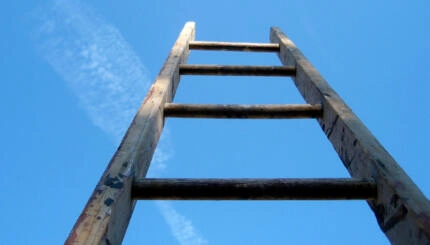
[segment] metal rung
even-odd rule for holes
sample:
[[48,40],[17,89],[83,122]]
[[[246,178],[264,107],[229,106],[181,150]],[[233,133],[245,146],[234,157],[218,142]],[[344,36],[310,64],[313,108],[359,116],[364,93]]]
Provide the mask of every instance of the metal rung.
[[316,118],[322,116],[322,109],[321,105],[299,104],[295,104],[289,105],[285,104],[267,105],[260,105],[256,104],[252,105],[236,105],[190,104],[186,104],[166,103],[164,106],[164,117],[171,117],[194,118],[215,118],[238,119],[240,118],[245,119],[261,119],[265,118],[269,119],[294,118]]
[[343,200],[358,199],[371,200],[376,199],[377,195],[376,185],[372,181],[346,178],[322,179],[147,179],[143,178],[134,182],[132,188],[132,198],[143,200]]
[[193,41],[189,43],[189,50],[216,50],[229,51],[262,52],[279,52],[280,48],[278,43],[256,43],[234,42],[218,42],[198,41]]
[[291,66],[246,66],[214,65],[195,65],[181,64],[179,67],[179,75],[222,75],[245,76],[295,76],[296,71],[295,67]]

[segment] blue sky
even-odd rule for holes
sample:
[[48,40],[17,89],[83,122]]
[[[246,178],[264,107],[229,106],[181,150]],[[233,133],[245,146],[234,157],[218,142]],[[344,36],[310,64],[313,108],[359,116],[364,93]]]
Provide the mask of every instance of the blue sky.
[[[430,196],[428,143],[430,118],[427,101],[430,77],[429,46],[430,3],[426,1],[363,1],[357,2],[335,1],[215,1],[145,1],[109,2],[57,1],[29,2],[16,1],[3,5],[0,24],[3,35],[0,40],[2,84],[0,109],[2,113],[0,127],[3,137],[0,154],[3,169],[0,173],[0,182],[3,186],[0,205],[2,211],[0,244],[58,244],[64,241],[111,157],[148,88],[156,76],[185,22],[191,20],[197,23],[196,40],[268,42],[270,26],[278,26],[288,35],[394,157],[426,195]],[[284,244],[286,240],[296,244],[388,244],[387,240],[378,227],[372,212],[364,202],[355,201],[227,202],[223,201],[185,202],[164,202],[140,201],[135,209],[124,244]],[[168,119],[157,154],[150,169],[150,176],[179,177],[348,177],[347,173],[315,120],[216,120]],[[304,103],[301,97],[289,78],[215,77],[183,77],[174,101],[185,103]],[[280,65],[274,54],[224,53],[192,51],[188,63],[198,63]]]

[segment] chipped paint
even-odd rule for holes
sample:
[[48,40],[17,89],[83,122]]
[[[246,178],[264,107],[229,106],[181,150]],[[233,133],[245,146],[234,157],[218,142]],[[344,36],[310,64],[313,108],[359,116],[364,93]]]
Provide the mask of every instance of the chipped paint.
[[[146,172],[154,151],[163,126],[161,118],[163,118],[161,106],[167,100],[172,100],[173,93],[168,92],[173,83],[177,84],[179,77],[176,68],[183,58],[185,61],[188,55],[187,48],[188,42],[194,39],[194,32],[195,24],[191,22],[186,24],[173,48],[170,56],[151,88],[133,120],[120,145],[109,164],[86,206],[68,238],[65,244],[120,244],[133,210],[134,202],[131,198],[131,183],[135,173]],[[148,140],[154,142],[154,144],[148,144]]]
[[147,95],[144,100],[142,104],[146,104],[148,100],[152,97],[153,94],[155,89],[154,90],[154,86],[151,86],[150,90],[149,90]]
[[108,174],[105,178],[104,186],[105,185],[111,187],[109,188],[119,189],[123,187],[124,185],[121,179],[122,178],[116,177],[110,177],[110,174]]
[[110,206],[113,202],[114,204],[114,200],[111,198],[107,198],[108,199],[105,199],[104,203],[106,206]]
[[296,64],[297,75],[293,79],[296,86],[308,104],[318,101],[325,106],[323,120],[318,120],[323,130],[352,176],[374,180],[378,187],[378,197],[376,202],[369,202],[377,218],[380,227],[393,244],[430,244],[430,226],[423,227],[424,223],[418,215],[430,218],[430,202],[397,163],[346,104],[342,100],[288,37],[278,28],[272,27],[270,37],[271,43],[279,43],[280,47],[279,58],[284,65]]

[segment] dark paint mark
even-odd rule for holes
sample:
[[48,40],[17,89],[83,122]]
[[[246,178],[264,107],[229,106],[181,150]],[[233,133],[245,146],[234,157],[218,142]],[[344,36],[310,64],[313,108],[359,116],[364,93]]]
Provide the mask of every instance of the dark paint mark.
[[378,159],[376,161],[380,167],[384,170],[386,170],[386,167],[384,163]]
[[348,160],[346,164],[345,164],[347,167],[349,169],[357,154],[353,154],[353,155],[350,159],[346,159]]
[[405,218],[408,212],[408,209],[403,205],[401,205],[387,221],[382,225],[381,224],[381,229],[385,232],[386,232],[391,229],[397,224]]
[[345,136],[345,128],[342,128],[341,142],[344,142]]
[[114,201],[113,199],[109,198],[107,198],[104,202],[104,203],[106,206],[110,206]]
[[104,183],[104,185],[108,186],[115,189],[119,189],[123,187],[124,186],[122,182],[121,183],[121,179],[117,177],[112,178],[112,176],[111,178],[109,173],[106,177],[106,179]]
[[384,222],[385,216],[385,207],[381,204],[377,204],[379,205],[376,205],[375,209],[375,213],[377,220],[378,224],[379,224],[381,228]]
[[[394,210],[393,211],[391,217],[389,217],[386,221],[386,210],[382,203],[376,206],[375,210],[375,214],[379,225],[382,231],[386,233],[388,230],[392,229],[395,225],[401,221],[406,217],[408,212],[407,208],[403,205],[402,205],[398,208]],[[395,197],[393,196],[390,202],[391,202],[395,201],[397,206],[398,197],[399,196]]]
[[331,138],[330,137],[334,130],[336,124],[339,118],[338,114],[335,118],[335,120],[333,122],[331,127],[327,129],[326,136],[327,134],[327,138]]
[[397,208],[399,199],[399,196],[396,194],[394,194],[391,199],[390,202],[391,205],[395,208]]
[[340,154],[339,154],[341,157],[342,162],[344,163],[345,167],[349,169],[349,167],[351,164],[351,159],[350,159],[347,151],[346,148],[342,147],[344,146],[342,144],[340,147]]

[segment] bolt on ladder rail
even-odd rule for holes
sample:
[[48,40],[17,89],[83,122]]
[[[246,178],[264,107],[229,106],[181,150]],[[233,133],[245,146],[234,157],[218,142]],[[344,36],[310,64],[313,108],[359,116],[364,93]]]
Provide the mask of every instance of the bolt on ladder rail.
[[[365,126],[304,56],[290,39],[278,28],[272,27],[270,31],[270,43],[195,42],[195,22],[187,22],[179,36],[158,76],[154,82],[125,135],[118,149],[114,155],[67,239],[65,244],[120,244],[124,236],[135,205],[136,200],[162,199],[167,200],[335,200],[365,199],[375,215],[381,229],[393,244],[430,244],[430,203],[419,189]],[[154,179],[144,178],[147,172],[164,124],[165,117],[220,118],[315,118],[338,154],[352,178],[314,179]],[[307,103],[302,105],[210,105],[180,104],[172,103],[181,75],[290,76]],[[277,52],[283,66],[245,66],[191,65],[185,64],[191,49],[202,50],[219,50],[263,52]]]

